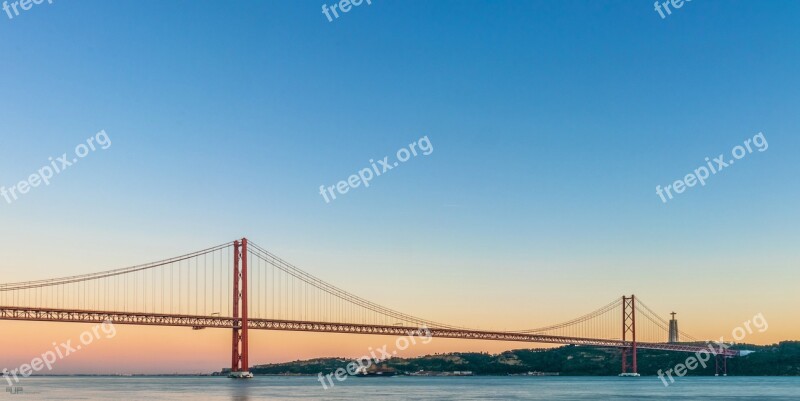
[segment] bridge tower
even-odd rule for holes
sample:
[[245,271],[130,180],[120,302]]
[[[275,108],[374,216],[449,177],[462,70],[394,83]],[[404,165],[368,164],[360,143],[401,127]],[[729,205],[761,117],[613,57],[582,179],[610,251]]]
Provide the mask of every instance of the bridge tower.
[[[622,371],[621,375],[630,376],[638,376],[637,359],[636,325],[635,322],[635,297],[633,294],[629,297],[622,296],[622,341],[628,342],[628,334],[630,333],[631,344],[630,348],[622,348]],[[628,356],[629,350],[631,355],[631,371],[628,373]]]
[[248,287],[247,282],[247,254],[248,240],[244,238],[240,241],[234,241],[233,280],[233,326],[232,349],[232,366],[230,376],[232,378],[251,378],[254,376],[249,372],[248,355],[248,320],[247,291]]

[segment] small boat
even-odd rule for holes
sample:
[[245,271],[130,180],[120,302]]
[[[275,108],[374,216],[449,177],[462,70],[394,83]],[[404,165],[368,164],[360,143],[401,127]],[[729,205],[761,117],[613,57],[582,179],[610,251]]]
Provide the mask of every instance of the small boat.
[[243,371],[245,372],[239,371],[241,372],[231,372],[228,377],[230,378],[239,379],[249,379],[255,377],[252,373],[248,371]]
[[358,368],[354,376],[357,377],[389,377],[397,375],[397,371],[395,369],[386,367],[372,367],[369,369],[363,366]]
[[357,373],[353,376],[358,377],[391,377],[396,375],[397,373],[393,371],[389,372],[379,371],[375,372]]
[[638,373],[621,373],[617,376],[622,377],[640,377],[640,374]]

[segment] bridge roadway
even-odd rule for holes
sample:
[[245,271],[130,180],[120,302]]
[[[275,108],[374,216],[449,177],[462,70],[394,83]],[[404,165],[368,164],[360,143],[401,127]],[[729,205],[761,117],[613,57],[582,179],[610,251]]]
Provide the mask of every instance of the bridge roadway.
[[[419,335],[419,330],[427,329],[431,337],[478,340],[507,341],[562,344],[617,348],[629,348],[633,346],[631,341],[558,336],[530,333],[487,331],[445,328],[422,328],[418,327],[299,321],[248,318],[248,329],[358,334],[402,336]],[[49,322],[98,323],[108,321],[117,324],[231,329],[241,324],[238,318],[219,316],[208,316],[99,311],[0,306],[0,320],[42,321]],[[636,348],[682,352],[708,352],[715,355],[738,356],[738,351],[715,348],[703,345],[636,342]]]

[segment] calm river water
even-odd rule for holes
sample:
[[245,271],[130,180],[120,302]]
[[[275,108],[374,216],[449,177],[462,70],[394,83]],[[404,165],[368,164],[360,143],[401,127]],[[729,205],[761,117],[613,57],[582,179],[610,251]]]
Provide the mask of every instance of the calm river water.
[[608,377],[405,377],[381,378],[350,378],[325,391],[315,377],[259,377],[246,381],[237,381],[219,377],[32,377],[21,381],[22,393],[13,395],[7,386],[0,395],[0,401],[47,400],[181,400],[201,401],[216,400],[475,400],[626,400],[800,400],[800,377],[685,377],[666,388],[657,377],[626,378]]

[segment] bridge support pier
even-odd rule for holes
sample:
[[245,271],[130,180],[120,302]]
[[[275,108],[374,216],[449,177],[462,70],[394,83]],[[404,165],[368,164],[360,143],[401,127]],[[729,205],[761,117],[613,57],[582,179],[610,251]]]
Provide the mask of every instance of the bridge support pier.
[[[630,348],[622,348],[621,353],[621,372],[620,376],[638,376],[636,331],[635,316],[635,295],[628,297],[622,296],[622,340],[628,343],[628,332],[631,336]],[[630,351],[631,357],[630,373],[628,370],[628,355]]]
[[715,376],[727,376],[727,356],[718,354],[715,357]]
[[229,377],[234,378],[251,378],[254,376],[249,372],[248,355],[248,340],[247,273],[247,250],[248,240],[244,238],[240,241],[234,241],[233,280],[233,326],[232,349],[232,365]]

